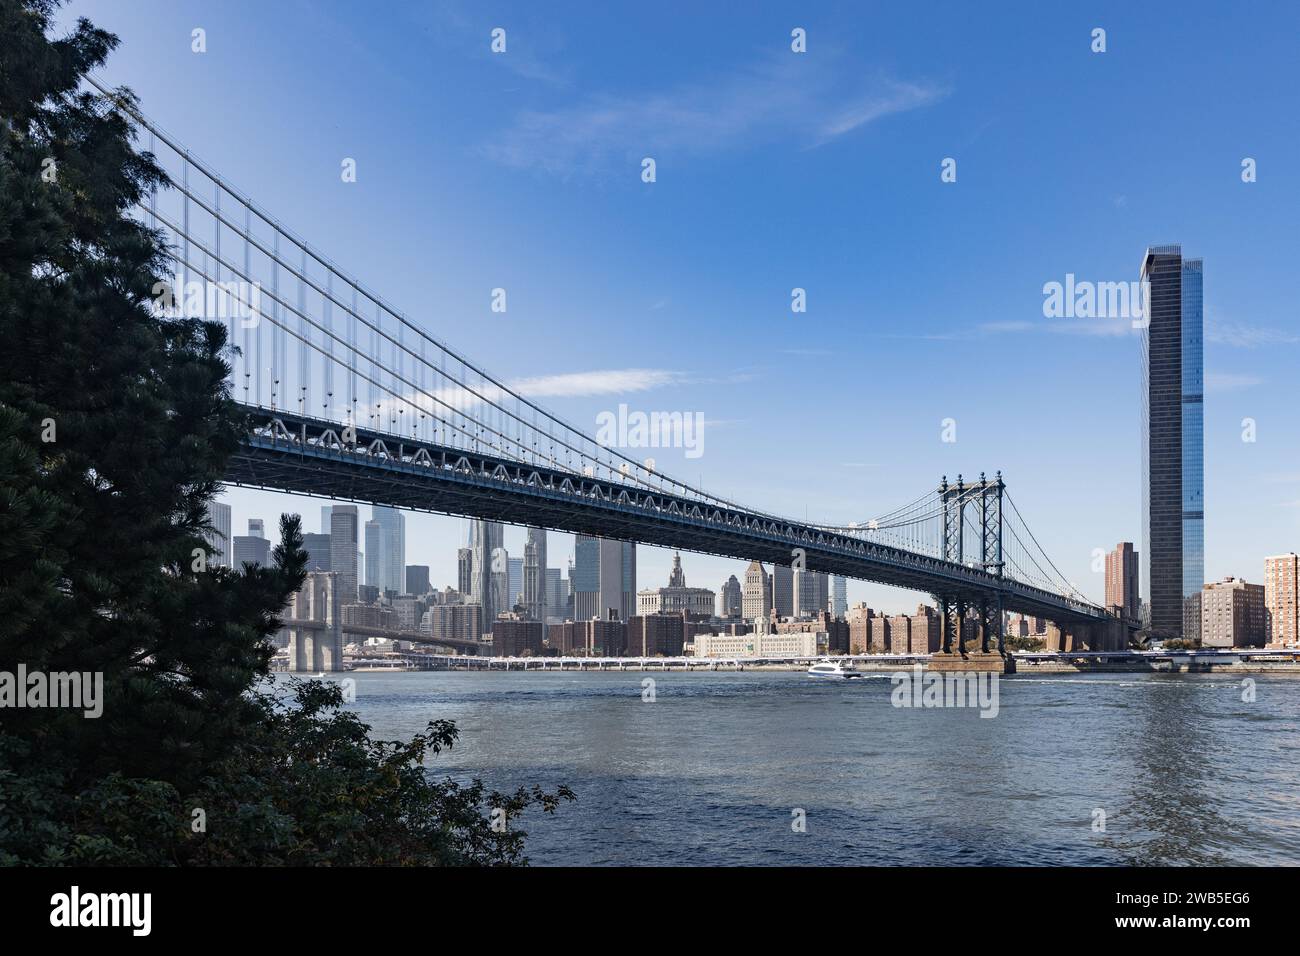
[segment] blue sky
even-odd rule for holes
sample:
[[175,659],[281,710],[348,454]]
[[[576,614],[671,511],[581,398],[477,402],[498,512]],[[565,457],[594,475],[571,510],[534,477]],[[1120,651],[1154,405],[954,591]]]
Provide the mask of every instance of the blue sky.
[[[1124,321],[1044,318],[1042,286],[1071,274],[1094,281],[1134,281],[1146,245],[1173,242],[1206,261],[1206,576],[1261,580],[1264,555],[1300,549],[1300,434],[1295,398],[1300,329],[1295,290],[1297,184],[1289,164],[1297,149],[1296,7],[1281,4],[1210,12],[1189,4],[1002,4],[871,5],[717,4],[442,4],[267,3],[73,2],[63,18],[85,15],[122,37],[105,77],[136,89],[146,113],[294,229],[447,343],[507,380],[556,376],[539,401],[593,433],[597,414],[626,401],[633,409],[704,413],[704,456],[655,451],[660,469],[762,509],[836,523],[868,518],[914,499],[941,477],[1000,469],[1039,540],[1065,574],[1096,600],[1104,591],[1091,551],[1140,537],[1140,369],[1137,339]],[[453,583],[463,520],[407,515],[408,563],[432,564],[435,583]],[[296,509],[315,531],[319,501],[231,489],[236,526]],[[716,588],[740,563],[687,555],[689,583]],[[916,596],[851,582],[850,599],[904,609]],[[671,554],[641,548],[640,587],[666,580]],[[551,566],[566,565],[572,538],[552,535]],[[508,313],[489,311],[492,288],[508,289]],[[357,183],[340,182],[341,158],[357,159]],[[807,313],[790,312],[793,287],[807,289]],[[807,53],[790,51],[792,28],[807,30]],[[1257,160],[1258,182],[1241,182],[1242,158]],[[489,51],[492,28],[506,29],[506,53]],[[957,442],[941,442],[942,419],[957,420]],[[940,182],[940,163],[956,159],[957,182]],[[644,156],[657,161],[657,182],[641,182]],[[1093,28],[1106,29],[1106,53],[1091,53]],[[206,30],[207,53],[191,52],[193,28]],[[1257,441],[1241,441],[1244,417],[1257,421]]]

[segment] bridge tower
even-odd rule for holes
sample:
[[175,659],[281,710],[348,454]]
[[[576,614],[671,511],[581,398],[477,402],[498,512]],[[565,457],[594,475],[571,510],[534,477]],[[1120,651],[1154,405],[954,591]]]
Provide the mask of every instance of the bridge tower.
[[[982,472],[977,483],[966,484],[959,473],[955,484],[950,485],[944,475],[938,490],[942,520],[942,547],[944,560],[967,566],[977,566],[998,577],[1003,576],[1005,566],[1002,549],[1002,504],[1005,486],[999,471],[991,482]],[[941,617],[941,654],[954,655],[959,662],[967,660],[965,622],[972,600],[978,613],[979,656],[1002,660],[1005,653],[1001,591],[973,594],[964,593],[936,595]],[[968,505],[974,510],[978,524],[979,560],[966,558],[966,515]],[[996,651],[990,651],[991,640],[996,642]]]

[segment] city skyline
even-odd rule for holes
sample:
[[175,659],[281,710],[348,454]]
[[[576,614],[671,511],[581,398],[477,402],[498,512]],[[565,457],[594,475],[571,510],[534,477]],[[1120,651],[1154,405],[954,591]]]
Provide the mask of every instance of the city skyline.
[[[528,10],[509,13],[513,53],[499,59],[456,36],[428,35],[420,8],[398,6],[391,15],[414,28],[406,44],[343,11],[292,24],[304,47],[339,40],[384,69],[344,78],[301,51],[287,60],[238,26],[259,16],[273,37],[281,11],[237,5],[201,11],[209,48],[201,61],[183,44],[162,45],[156,62],[120,57],[106,71],[109,81],[130,83],[150,113],[254,195],[275,195],[275,212],[314,236],[324,250],[388,293],[420,322],[586,430],[618,405],[703,413],[708,435],[698,459],[681,449],[654,449],[659,467],[761,509],[825,521],[861,520],[893,508],[942,476],[1000,468],[1064,574],[1094,601],[1105,592],[1093,555],[1120,540],[1140,541],[1140,358],[1136,334],[1125,321],[1044,318],[1042,287],[1070,276],[1117,282],[1137,279],[1136,258],[1145,247],[1177,239],[1212,263],[1205,303],[1206,580],[1262,576],[1262,555],[1293,551],[1300,536],[1300,477],[1290,456],[1297,427],[1283,410],[1298,338],[1282,283],[1295,243],[1283,210],[1294,206],[1296,187],[1268,157],[1285,154],[1292,134],[1260,119],[1284,108],[1266,71],[1252,97],[1205,86],[1189,64],[1150,70],[1151,44],[1259,51],[1258,69],[1277,70],[1278,32],[1243,18],[1224,24],[1193,11],[1156,31],[1146,11],[1108,11],[1108,52],[1092,54],[1085,31],[1059,12],[975,14],[950,7],[923,31],[889,10],[869,29],[829,10],[799,19],[811,39],[806,61],[786,62],[790,14],[764,7],[742,25],[704,11],[685,37],[671,31],[682,62],[667,72],[656,51],[669,27],[648,22],[616,44],[622,63],[609,61],[606,13],[567,17],[564,37]],[[1137,88],[1199,98],[1200,114],[1219,129],[1222,148],[1188,138],[1159,113],[1146,118],[1157,153],[1139,169],[1125,164],[1126,124],[1098,125],[1084,139],[1028,121],[1047,98],[1078,115],[1128,115]],[[590,118],[595,74],[630,120],[590,161],[523,135],[518,119],[530,110],[549,122]],[[185,95],[236,95],[267,128],[273,163],[241,153],[220,130],[187,124],[182,96],[164,77],[197,64]],[[430,565],[433,579],[452,581],[464,522],[407,512],[410,562]],[[193,7],[144,4],[90,11],[129,43],[194,28]],[[288,83],[324,92],[301,107],[322,131],[308,138],[277,127],[257,90],[285,85],[284,66],[297,71]],[[712,96],[747,120],[720,140],[692,144],[670,107]],[[797,105],[824,92],[819,128],[773,110],[740,115],[749,93],[787,91]],[[223,497],[237,515],[312,512],[318,502],[239,489]],[[450,137],[435,137],[404,79],[434,75],[417,89],[472,89],[464,103],[432,93]],[[1048,77],[1014,54],[1014,38],[1031,28],[1058,63]],[[849,581],[847,601],[908,608],[915,596]],[[915,250],[978,227],[984,241],[947,250],[938,269]],[[715,589],[744,563],[699,556],[692,575]],[[672,552],[642,547],[640,586],[663,578]],[[491,29],[472,9],[454,7],[454,32]],[[753,456],[775,437],[799,456],[786,464]],[[1005,77],[980,76],[990,51],[1007,54]],[[502,286],[511,294],[508,313],[490,313],[488,292]],[[1080,467],[1082,449],[1106,449],[1107,467]],[[640,182],[640,159],[656,152],[658,181]],[[340,158],[357,158],[357,182],[339,183]],[[1050,169],[1026,162],[1026,143],[1053,156]],[[360,100],[389,104],[371,119],[350,112]],[[338,132],[328,110],[346,111],[355,140]],[[791,313],[790,291],[807,290],[807,313]],[[1089,520],[1080,523],[1060,499],[1085,502]],[[800,200],[767,214],[784,187]],[[940,180],[944,158],[956,158],[956,182]],[[1243,182],[1243,159],[1258,161],[1258,180]],[[955,421],[956,442],[941,440],[945,420]],[[73,4],[59,14],[69,21],[90,5]],[[532,222],[561,223],[542,239]],[[615,240],[608,222],[636,225]],[[970,387],[992,373],[998,388]],[[529,82],[525,63],[550,79]],[[399,112],[415,121],[381,125]]]

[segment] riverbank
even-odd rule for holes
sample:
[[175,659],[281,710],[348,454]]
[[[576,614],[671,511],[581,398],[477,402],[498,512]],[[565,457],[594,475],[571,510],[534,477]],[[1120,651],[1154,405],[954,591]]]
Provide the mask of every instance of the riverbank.
[[[684,659],[568,660],[562,663],[544,658],[501,659],[497,658],[441,658],[434,664],[404,662],[400,664],[378,665],[372,662],[347,669],[355,673],[394,673],[427,671],[488,672],[627,672],[705,674],[740,671],[763,672],[805,672],[809,661],[789,662],[729,660],[710,661],[701,659],[686,663]],[[1300,676],[1300,661],[1289,659],[1267,660],[1205,661],[1170,659],[1141,660],[1027,659],[1015,657],[1013,673],[1024,674],[1219,674]],[[916,665],[927,667],[927,658],[876,660],[852,659],[852,667],[859,672],[887,674],[907,670]]]

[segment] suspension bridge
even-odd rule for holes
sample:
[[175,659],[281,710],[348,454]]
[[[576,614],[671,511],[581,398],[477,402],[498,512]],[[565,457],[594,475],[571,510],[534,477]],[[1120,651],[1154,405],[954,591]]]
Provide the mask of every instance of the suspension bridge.
[[138,144],[152,153],[172,181],[140,205],[141,221],[165,233],[177,270],[169,306],[181,313],[196,304],[202,317],[226,320],[232,346],[230,392],[247,414],[248,436],[225,476],[231,484],[543,528],[796,567],[931,593],[941,610],[943,651],[964,651],[962,619],[976,617],[981,651],[1001,650],[1003,610],[1038,616],[1085,635],[1084,645],[1118,644],[1115,618],[1080,594],[1052,563],[1021,516],[1001,475],[941,482],[901,509],[848,525],[802,522],[747,507],[664,474],[654,464],[602,445],[445,344],[283,225],[139,111],[132,101],[91,80],[93,86],[137,125]]

